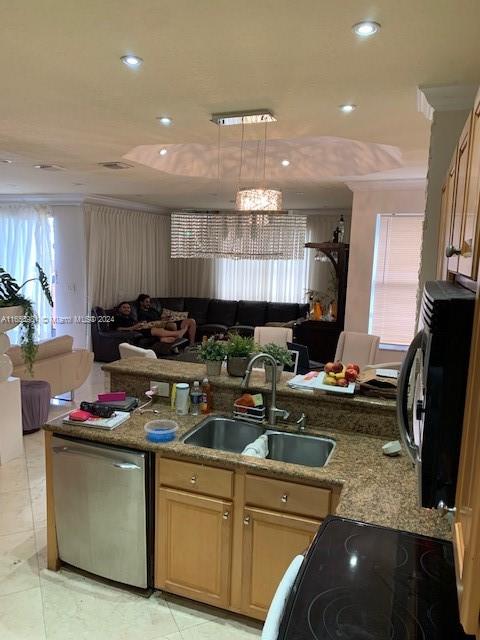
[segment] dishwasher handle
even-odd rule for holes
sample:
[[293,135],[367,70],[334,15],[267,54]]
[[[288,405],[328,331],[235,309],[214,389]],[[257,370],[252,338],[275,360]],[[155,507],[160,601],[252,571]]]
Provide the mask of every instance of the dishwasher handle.
[[53,449],[54,454],[66,454],[89,458],[106,463],[110,464],[116,468],[124,470],[141,470],[140,466],[134,463],[117,460],[112,460],[105,456],[83,451],[66,446],[54,446]]

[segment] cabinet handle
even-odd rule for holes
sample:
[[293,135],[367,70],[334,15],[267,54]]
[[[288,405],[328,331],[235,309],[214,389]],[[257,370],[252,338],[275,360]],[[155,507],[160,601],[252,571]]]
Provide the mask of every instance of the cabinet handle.
[[288,499],[288,494],[283,494],[281,497],[281,502],[283,503],[287,503]]
[[453,257],[455,255],[459,255],[461,254],[461,250],[456,248],[452,245],[448,245],[445,251],[445,254],[447,258]]
[[250,516],[245,516],[243,521],[244,525],[249,525],[250,523]]
[[223,518],[224,520],[228,520],[230,513],[227,511],[226,510],[223,514]]
[[197,476],[196,475],[192,475],[192,476],[190,480],[191,485],[192,484],[196,484],[197,480]]

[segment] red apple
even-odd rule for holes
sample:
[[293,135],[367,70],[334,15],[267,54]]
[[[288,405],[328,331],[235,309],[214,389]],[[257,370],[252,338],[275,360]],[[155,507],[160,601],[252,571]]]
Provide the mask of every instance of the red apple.
[[347,387],[349,383],[348,382],[346,379],[341,379],[337,380],[337,386],[343,387]]
[[356,369],[351,367],[346,369],[345,374],[345,379],[349,382],[355,382],[357,378],[358,374]]
[[327,362],[324,367],[325,374],[326,373],[333,373],[335,364],[332,362]]
[[339,361],[335,361],[337,362],[334,362],[332,371],[335,373],[341,373],[343,370],[343,363]]
[[346,365],[347,370],[348,368],[352,368],[356,370],[358,375],[360,372],[360,368],[358,364],[354,363],[350,363]]

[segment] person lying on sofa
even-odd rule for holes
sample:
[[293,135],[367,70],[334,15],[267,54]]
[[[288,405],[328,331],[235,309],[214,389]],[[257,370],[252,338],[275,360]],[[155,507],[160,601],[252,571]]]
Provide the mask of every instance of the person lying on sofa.
[[[177,330],[177,326],[174,320],[167,318],[162,319],[162,315],[156,308],[152,306],[150,296],[147,294],[140,294],[137,299],[137,312],[138,320],[141,321],[148,322],[150,326],[162,328],[173,331]],[[187,328],[188,336],[191,345],[193,345],[195,341],[196,327],[196,321],[191,318],[182,318],[180,326],[182,328]]]
[[117,312],[114,317],[113,328],[118,331],[141,331],[144,335],[157,337],[161,342],[172,343],[178,339],[183,337],[189,328],[185,325],[179,329],[171,330],[164,328],[150,325],[156,323],[151,323],[143,321],[136,321],[131,314],[131,305],[127,302],[122,302],[118,305]]

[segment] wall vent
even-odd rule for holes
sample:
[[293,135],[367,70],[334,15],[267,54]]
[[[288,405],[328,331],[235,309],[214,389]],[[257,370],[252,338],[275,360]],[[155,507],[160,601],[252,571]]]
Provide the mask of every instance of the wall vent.
[[103,162],[99,163],[99,165],[105,168],[113,170],[119,170],[133,168],[134,165],[123,162],[115,161],[110,161],[108,162]]

